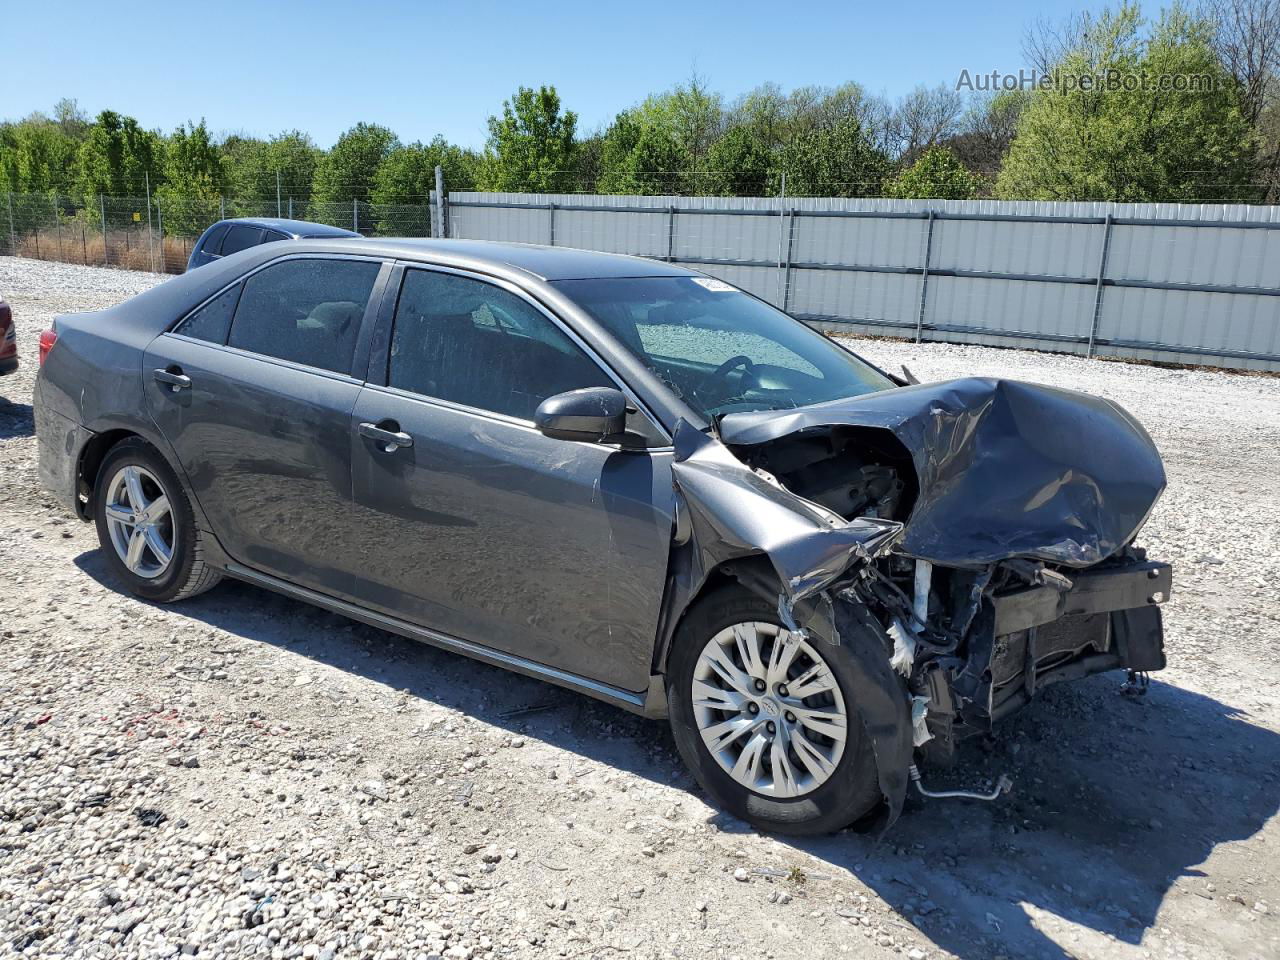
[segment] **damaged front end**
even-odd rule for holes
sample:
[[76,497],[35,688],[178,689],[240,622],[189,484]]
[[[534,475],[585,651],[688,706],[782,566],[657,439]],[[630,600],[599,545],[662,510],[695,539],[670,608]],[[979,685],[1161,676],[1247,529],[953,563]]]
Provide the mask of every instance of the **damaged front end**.
[[682,610],[713,575],[730,576],[777,605],[782,624],[848,651],[860,680],[852,698],[874,749],[883,807],[874,825],[888,827],[902,808],[915,748],[933,762],[949,762],[958,739],[983,732],[1052,683],[1118,668],[1142,673],[1164,667],[1160,608],[1172,585],[1169,565],[1149,560],[1132,542],[1166,484],[1158,452],[1141,426],[1115,404],[1088,395],[1009,381],[972,378],[891,390],[799,409],[727,415],[715,427],[716,438],[683,423],[676,432],[673,478],[679,496],[671,588],[672,609]]

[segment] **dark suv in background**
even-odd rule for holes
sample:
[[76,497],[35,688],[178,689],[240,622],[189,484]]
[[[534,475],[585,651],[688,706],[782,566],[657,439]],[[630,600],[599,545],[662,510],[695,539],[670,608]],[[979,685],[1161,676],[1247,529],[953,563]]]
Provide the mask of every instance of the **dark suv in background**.
[[361,235],[352,231],[319,223],[279,218],[234,218],[220,221],[207,228],[193,248],[187,266],[187,271],[220,258],[260,244],[290,239],[317,238],[357,238]]

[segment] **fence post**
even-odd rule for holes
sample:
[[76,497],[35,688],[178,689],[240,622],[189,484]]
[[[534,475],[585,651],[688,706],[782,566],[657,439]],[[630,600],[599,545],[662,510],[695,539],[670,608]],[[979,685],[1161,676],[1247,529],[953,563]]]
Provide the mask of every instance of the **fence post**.
[[1106,270],[1113,217],[1109,211],[1104,219],[1102,240],[1090,329],[1087,351],[1087,356],[1092,357],[1095,352],[1095,344],[1100,322],[1104,285],[1104,279]]
[[10,255],[17,256],[16,234],[13,207],[13,191],[8,191],[8,206],[10,241]]
[[104,266],[108,264],[108,247],[107,224],[105,209],[105,201],[104,197],[100,192],[100,209],[102,225],[102,236],[104,249],[103,258],[103,262]]
[[932,240],[935,218],[934,211],[930,208],[927,213],[927,220],[925,246],[922,270],[922,276],[916,330],[915,342],[919,344],[922,340],[923,326],[927,303],[927,296],[928,274],[931,255]]
[[785,269],[783,280],[782,300],[780,308],[784,313],[788,310],[790,299],[790,277],[795,235],[796,207],[790,209],[789,220],[788,238],[786,250]]
[[676,205],[670,205],[668,211],[669,216],[668,224],[667,262],[674,262],[674,255],[676,228],[676,216],[678,211]]
[[292,220],[293,216],[293,199],[291,195],[288,199],[288,204],[289,216]]
[[550,202],[546,205],[549,212],[549,245],[555,246],[555,213],[556,205]]
[[144,171],[144,180],[146,187],[146,205],[148,217],[148,261],[149,267],[153,272],[155,267],[154,258],[154,249],[152,229],[152,221],[149,182],[149,172]]
[[353,198],[353,231],[359,233],[358,207],[358,199]]
[[784,243],[786,174],[784,170],[781,175],[779,200],[778,243],[777,252],[778,250],[777,289],[775,295],[775,305],[779,305],[783,302],[784,296],[782,286],[784,282],[783,275],[784,271],[783,256]]
[[225,196],[220,194],[219,203],[219,219],[221,220],[226,219],[225,204]]
[[439,227],[438,237],[448,237],[448,227],[446,214],[443,173],[442,165],[436,165],[434,173],[435,177],[436,201],[436,214]]
[[55,190],[52,200],[53,211],[55,216],[56,232],[58,248],[58,258],[60,262],[64,259],[62,240],[61,234],[60,213],[57,202],[57,194]]
[[280,171],[276,169],[277,217],[282,216],[281,199],[281,192]]
[[157,234],[159,250],[159,260],[160,272],[167,272],[167,266],[164,248],[163,217],[160,197],[157,196],[155,202],[156,208]]

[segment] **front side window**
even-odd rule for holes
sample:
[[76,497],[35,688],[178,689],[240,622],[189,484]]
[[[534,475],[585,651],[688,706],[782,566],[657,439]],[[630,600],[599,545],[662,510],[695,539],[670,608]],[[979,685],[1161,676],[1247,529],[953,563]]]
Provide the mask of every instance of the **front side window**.
[[896,386],[890,379],[837,344],[772,307],[719,280],[703,277],[670,276],[555,281],[555,285],[600,323],[691,408],[707,419],[730,412],[791,408],[864,394]]
[[262,239],[263,229],[240,224],[232,224],[222,242],[221,252],[223,256],[229,255],[259,244]]
[[225,344],[241,290],[242,284],[237,284],[204,305],[186,318],[175,328],[174,332],[189,337],[218,344]]
[[423,270],[409,270],[404,279],[394,323],[387,381],[393,387],[530,421],[542,400],[564,391],[591,386],[615,386],[600,367],[546,316],[518,296],[494,285],[466,277]]
[[350,373],[357,336],[381,264],[375,262],[317,258],[287,260],[270,266],[247,277],[231,326],[228,345],[260,354],[341,373]]

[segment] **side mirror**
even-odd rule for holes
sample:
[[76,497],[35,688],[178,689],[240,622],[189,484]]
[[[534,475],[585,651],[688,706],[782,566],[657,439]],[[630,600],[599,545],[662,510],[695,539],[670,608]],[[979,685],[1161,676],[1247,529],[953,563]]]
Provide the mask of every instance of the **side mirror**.
[[534,418],[537,429],[546,436],[557,439],[593,443],[599,443],[611,437],[620,437],[625,431],[627,400],[622,391],[607,387],[590,387],[568,391],[548,398],[537,407]]

